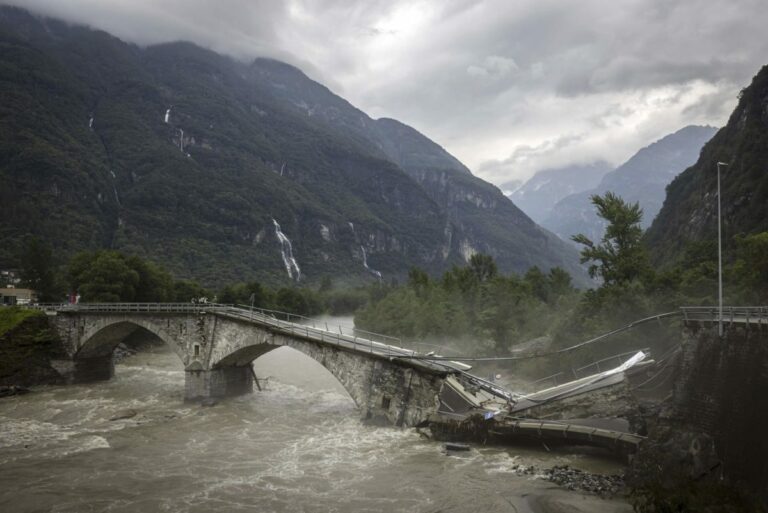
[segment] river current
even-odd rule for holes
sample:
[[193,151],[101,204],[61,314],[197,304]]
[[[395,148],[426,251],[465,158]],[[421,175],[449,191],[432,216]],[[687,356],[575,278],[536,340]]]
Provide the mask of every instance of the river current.
[[[442,512],[631,512],[625,502],[565,490],[535,475],[518,475],[513,469],[518,465],[535,465],[538,469],[564,463],[593,472],[617,473],[621,466],[609,460],[567,452],[553,453],[520,448],[475,446],[469,453],[446,454],[442,444],[425,439],[413,430],[364,426],[353,402],[331,375],[316,362],[285,347],[258,358],[254,366],[265,390],[207,407],[183,403],[184,373],[176,355],[159,349],[134,355],[117,366],[115,379],[98,384],[37,388],[33,393],[0,400],[0,511],[5,513],[44,512]],[[133,414],[132,418],[109,419]]]

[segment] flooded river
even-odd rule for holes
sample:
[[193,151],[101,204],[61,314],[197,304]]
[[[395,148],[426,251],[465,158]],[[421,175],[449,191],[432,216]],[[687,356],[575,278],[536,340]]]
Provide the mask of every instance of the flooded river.
[[[352,400],[329,373],[317,363],[285,347],[259,358],[254,365],[259,377],[269,377],[264,391],[205,407],[183,404],[184,372],[175,354],[159,350],[139,353],[117,366],[115,380],[98,384],[40,388],[31,394],[0,400],[0,511],[7,513],[40,512],[404,512],[628,512],[632,509],[622,502],[565,490],[536,476],[518,476],[513,469],[520,464],[546,467],[564,463],[594,472],[617,473],[619,464],[598,457],[499,447],[480,447],[459,456],[445,454],[441,443],[426,440],[413,430],[362,426]],[[117,420],[109,419],[130,414],[135,411],[134,417]]]

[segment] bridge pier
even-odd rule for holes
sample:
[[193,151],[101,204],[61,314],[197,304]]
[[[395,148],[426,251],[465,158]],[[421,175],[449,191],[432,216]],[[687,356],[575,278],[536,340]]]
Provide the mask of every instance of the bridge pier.
[[70,384],[79,384],[110,380],[114,375],[114,364],[111,352],[110,354],[91,357],[84,357],[69,359],[51,359],[50,364],[59,374],[64,382]]
[[185,371],[185,401],[197,401],[210,398],[222,398],[246,394],[253,392],[253,374],[249,364],[244,366],[234,366],[203,370],[189,369]]
[[76,359],[73,376],[75,383],[85,383],[97,381],[109,381],[114,375],[114,365],[113,356],[111,353],[107,355]]

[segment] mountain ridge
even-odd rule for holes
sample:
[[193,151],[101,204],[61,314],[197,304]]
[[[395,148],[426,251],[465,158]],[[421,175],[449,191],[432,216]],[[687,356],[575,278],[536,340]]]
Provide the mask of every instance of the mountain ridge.
[[722,169],[721,183],[722,195],[722,219],[724,250],[728,252],[733,236],[768,231],[768,182],[766,178],[768,153],[768,66],[763,66],[739,95],[739,100],[726,125],[704,146],[698,159],[668,185],[666,198],[657,218],[646,233],[645,238],[650,247],[653,260],[660,265],[671,264],[681,257],[688,243],[707,240],[717,240],[717,161],[730,164]]
[[578,276],[575,253],[529,219],[491,185],[479,179],[441,147],[413,129],[389,119],[374,120],[291,65],[270,59],[257,59],[247,65],[184,41],[141,48],[121,41],[105,32],[31,15],[21,9],[0,6],[0,87],[6,101],[0,112],[0,186],[0,215],[15,222],[0,225],[0,265],[11,266],[26,233],[51,241],[61,259],[80,249],[114,248],[162,261],[179,277],[195,277],[208,284],[247,279],[285,281],[283,245],[272,223],[279,223],[306,278],[312,281],[328,275],[349,283],[372,279],[371,268],[388,278],[403,277],[414,264],[436,274],[480,251],[493,255],[502,271],[524,272],[531,265],[564,267]]
[[567,166],[540,170],[508,196],[515,204],[537,223],[541,224],[547,217],[557,202],[567,196],[593,188],[598,185],[600,180],[614,168],[607,162],[599,160],[588,164]]
[[609,191],[613,192],[629,202],[639,202],[644,214],[641,225],[644,229],[649,227],[661,207],[665,194],[665,186],[679,173],[696,161],[703,146],[715,133],[715,127],[688,125],[640,149],[629,159],[614,170],[606,173],[595,188],[570,195],[560,200],[542,224],[565,240],[569,240],[572,235],[582,233],[592,240],[600,240],[605,227],[603,222],[597,216],[589,198],[595,194],[603,194]]

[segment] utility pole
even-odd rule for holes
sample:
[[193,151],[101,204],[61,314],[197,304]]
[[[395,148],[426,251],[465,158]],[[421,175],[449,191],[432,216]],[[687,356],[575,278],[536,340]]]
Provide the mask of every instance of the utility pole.
[[719,311],[719,322],[718,327],[719,337],[723,338],[723,295],[722,272],[722,244],[721,211],[721,187],[720,170],[721,166],[728,166],[728,163],[717,162],[717,187],[718,209],[718,289]]

